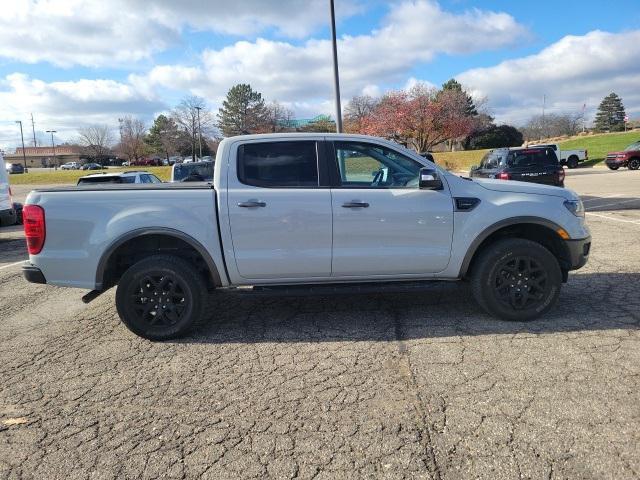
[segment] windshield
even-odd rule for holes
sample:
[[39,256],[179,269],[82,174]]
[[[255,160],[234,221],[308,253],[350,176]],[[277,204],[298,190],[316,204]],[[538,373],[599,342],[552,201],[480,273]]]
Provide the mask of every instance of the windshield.
[[121,184],[122,183],[135,183],[135,176],[119,177],[121,176],[97,176],[95,177],[88,177],[79,179],[77,185],[103,183]]
[[214,162],[195,162],[197,163],[175,164],[173,168],[172,182],[192,181],[209,181],[213,180],[214,170]]
[[640,141],[636,142],[635,142],[625,148],[624,151],[636,151],[640,150]]

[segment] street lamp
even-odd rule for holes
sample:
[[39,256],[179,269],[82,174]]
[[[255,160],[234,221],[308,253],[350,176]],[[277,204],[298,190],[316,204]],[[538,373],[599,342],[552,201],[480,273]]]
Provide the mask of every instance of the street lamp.
[[54,130],[47,130],[46,133],[50,133],[51,135],[51,140],[52,144],[54,161],[54,165],[58,166],[57,165],[57,161],[55,147],[54,139],[53,134],[58,132]]
[[26,156],[25,149],[23,132],[22,121],[19,120],[14,122],[20,125],[20,127],[22,146],[23,160],[25,172],[27,169]]
[[330,0],[330,9],[331,25],[332,37],[333,59],[334,81],[335,98],[336,120],[336,129],[337,133],[342,133],[342,118],[340,97],[339,74],[338,67],[337,48],[336,33],[334,0]]
[[198,123],[199,146],[199,155],[201,161],[202,159],[202,139],[201,130],[200,115],[200,111],[202,107],[196,106]]

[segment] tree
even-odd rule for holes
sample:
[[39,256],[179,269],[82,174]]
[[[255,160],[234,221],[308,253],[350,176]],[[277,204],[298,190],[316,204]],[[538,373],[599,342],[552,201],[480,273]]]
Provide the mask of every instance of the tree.
[[273,101],[265,107],[264,125],[266,128],[265,132],[274,133],[289,130],[292,118],[293,118],[293,112],[276,101]]
[[120,123],[120,142],[118,149],[120,155],[127,157],[128,161],[137,160],[144,156],[147,152],[148,148],[144,141],[146,131],[146,127],[143,121],[137,118],[130,116],[126,116],[118,120]]
[[594,126],[596,131],[620,131],[624,130],[624,119],[626,115],[624,106],[620,97],[613,92],[605,97],[600,104],[595,119]]
[[354,96],[347,104],[345,108],[344,121],[345,131],[351,133],[361,133],[362,131],[365,120],[373,113],[378,103],[376,99],[368,95]]
[[465,114],[469,116],[474,116],[478,115],[478,111],[472,97],[463,89],[461,84],[456,80],[452,78],[446,82],[442,86],[442,91],[454,91],[464,93],[466,105],[465,110]]
[[257,133],[268,129],[267,118],[267,110],[265,106],[265,102],[260,93],[253,90],[249,84],[239,84],[234,86],[229,90],[221,108],[219,109],[218,118],[218,126],[225,137],[251,133]]
[[187,134],[191,148],[190,149],[192,157],[195,161],[196,152],[199,154],[200,145],[202,145],[203,155],[205,155],[205,141],[199,137],[212,131],[214,127],[214,120],[213,115],[208,108],[204,99],[197,96],[186,96],[171,113],[171,117],[182,131],[183,130]]
[[475,132],[468,136],[464,143],[465,149],[483,149],[521,146],[524,141],[523,135],[519,130],[512,126],[508,125],[492,125],[481,131]]
[[169,156],[177,152],[180,136],[180,132],[174,120],[161,114],[155,120],[147,135],[144,139],[145,143],[156,153],[160,153],[168,160]]
[[543,116],[541,115],[533,115],[522,128],[522,132],[527,140],[538,140],[544,138],[564,136],[571,136],[576,134],[581,130],[583,118],[582,113],[563,113],[559,114],[553,113],[549,113]]
[[336,132],[336,126],[335,121],[328,116],[324,115],[320,115],[307,124],[299,128],[299,131],[304,132],[310,132],[327,133]]
[[79,135],[78,142],[83,148],[84,154],[95,161],[102,162],[107,159],[111,151],[111,147],[115,141],[110,127],[106,125],[94,125],[79,130]]

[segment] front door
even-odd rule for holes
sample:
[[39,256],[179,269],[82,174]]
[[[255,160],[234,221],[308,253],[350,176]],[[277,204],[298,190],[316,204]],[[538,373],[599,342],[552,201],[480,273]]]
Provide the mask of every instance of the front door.
[[334,142],[335,165],[339,178],[339,186],[332,188],[333,226],[333,250],[332,271],[334,277],[381,275],[410,275],[439,272],[445,269],[450,259],[453,228],[453,204],[447,185],[442,191],[422,190],[418,188],[418,173],[423,164],[397,151],[375,143],[344,141]]
[[229,169],[228,191],[227,195],[230,225],[235,261],[239,275],[247,279],[326,277],[331,275],[332,216],[330,190],[319,187],[318,146],[316,141],[261,141],[246,143],[238,147],[236,165]]

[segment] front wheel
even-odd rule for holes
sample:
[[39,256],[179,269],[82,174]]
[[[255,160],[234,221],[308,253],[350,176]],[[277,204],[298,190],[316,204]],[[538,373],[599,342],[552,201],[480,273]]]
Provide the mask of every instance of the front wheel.
[[130,267],[123,275],[118,284],[116,295],[116,307],[121,320],[133,333],[150,340],[164,340],[178,337],[185,334],[195,324],[200,321],[204,313],[207,292],[204,280],[197,270],[188,262],[178,257],[166,255],[155,255],[139,261]]
[[551,252],[541,245],[529,240],[512,238],[501,240],[487,247],[482,253],[474,267],[472,278],[472,287],[474,296],[481,307],[490,314],[504,320],[515,321],[526,321],[535,319],[545,313],[555,305],[559,296],[562,279],[562,273],[557,260]]
[[570,156],[567,161],[567,165],[569,169],[573,169],[577,168],[579,161],[578,157],[574,156]]
[[636,158],[632,158],[634,159],[629,160],[628,165],[628,169],[633,170],[638,170],[640,167],[640,159]]
[[619,169],[619,165],[615,164],[607,164],[607,166],[610,170],[614,170],[614,171]]

